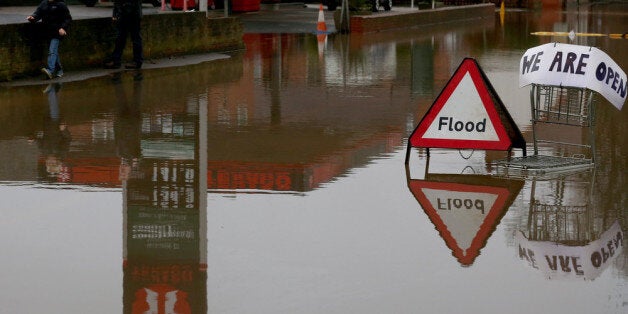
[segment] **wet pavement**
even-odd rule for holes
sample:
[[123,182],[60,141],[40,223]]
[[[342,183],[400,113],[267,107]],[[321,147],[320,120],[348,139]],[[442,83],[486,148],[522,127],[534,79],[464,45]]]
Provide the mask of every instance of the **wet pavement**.
[[[302,3],[289,3],[278,5],[262,5],[260,11],[234,14],[242,21],[246,33],[312,33],[316,32],[317,21],[320,7],[316,5],[306,5]],[[229,57],[228,55],[217,53],[202,54],[146,60],[143,67],[145,70],[190,65]],[[70,5],[69,8],[74,19],[104,18],[111,16],[112,4],[108,3],[104,3],[91,7],[87,7],[83,5]],[[34,7],[0,7],[0,24],[6,24],[27,23],[25,17],[33,13]],[[96,69],[87,69],[76,71],[68,71],[63,78],[56,78],[55,82],[65,83],[97,77],[117,72],[116,70]],[[0,86],[15,86],[48,84],[46,81],[42,81],[40,77],[35,77],[28,79],[22,79],[9,82],[0,82]],[[160,7],[154,7],[150,5],[144,5],[143,13],[147,15],[156,14],[186,14],[181,11],[173,11],[168,8],[162,11]],[[328,33],[336,32],[333,20],[333,12],[324,9]],[[208,17],[219,17],[224,16],[224,10],[209,10]]]
[[[259,11],[232,14],[242,21],[245,33],[316,33],[317,23],[320,9],[320,5],[299,3],[286,3],[284,4],[262,5]],[[217,53],[202,54],[147,60],[143,67],[147,70],[150,69],[182,66],[215,60],[228,57],[228,55]],[[105,18],[111,16],[112,3],[100,3],[93,7],[87,7],[83,5],[70,5],[69,8],[74,19]],[[25,17],[33,13],[34,7],[0,7],[0,24],[6,24],[27,23]],[[54,80],[61,83],[87,79],[110,74],[116,70],[94,69],[66,72],[64,77]],[[39,76],[34,78],[17,80],[9,82],[0,82],[0,86],[17,86],[46,84]],[[185,14],[185,12],[172,10],[168,7],[163,11],[158,7],[145,4],[143,10],[145,15],[158,14]],[[329,11],[324,7],[324,13],[327,32],[331,34],[336,32],[333,17],[334,11]],[[374,14],[391,14],[408,12],[415,9],[407,7],[394,7],[391,11]],[[208,17],[219,17],[224,16],[224,10],[208,10]]]
[[[317,5],[298,3],[275,4],[277,5],[261,5],[259,11],[231,14],[240,18],[245,25],[245,31],[250,32],[280,33],[278,32],[292,33],[315,32],[318,18],[319,6]],[[87,7],[83,5],[68,5],[73,19],[82,19],[110,17],[112,13],[112,5],[108,3],[102,3],[92,7]],[[34,11],[35,7],[23,6],[18,7],[0,7],[0,24],[7,24],[26,23],[25,18]],[[163,12],[160,7],[155,7],[145,4],[143,8],[144,15],[161,14],[185,14],[185,12],[166,8]],[[329,11],[324,9],[325,20],[329,32],[335,32],[335,27],[333,21],[333,11]],[[208,10],[208,16],[220,17],[224,16],[224,10]],[[399,12],[408,10],[410,8],[394,8]]]

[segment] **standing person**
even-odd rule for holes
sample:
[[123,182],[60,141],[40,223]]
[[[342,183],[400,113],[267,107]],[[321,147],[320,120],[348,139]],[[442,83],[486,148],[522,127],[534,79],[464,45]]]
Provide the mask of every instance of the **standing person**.
[[143,54],[142,39],[140,34],[140,30],[142,14],[142,0],[114,0],[114,4],[112,20],[116,23],[118,32],[113,52],[111,56],[111,60],[105,63],[105,68],[114,69],[120,68],[121,64],[122,55],[127,39],[127,34],[131,37],[133,53],[133,62],[125,65],[126,69],[140,69],[143,62]]
[[59,49],[60,40],[67,35],[67,31],[70,25],[72,18],[68,8],[63,0],[43,0],[37,8],[35,12],[27,17],[28,22],[36,22],[41,20],[44,25],[46,36],[50,38],[49,50],[48,54],[46,67],[42,68],[41,72],[45,74],[48,79],[63,76],[63,70],[61,65],[58,51]]

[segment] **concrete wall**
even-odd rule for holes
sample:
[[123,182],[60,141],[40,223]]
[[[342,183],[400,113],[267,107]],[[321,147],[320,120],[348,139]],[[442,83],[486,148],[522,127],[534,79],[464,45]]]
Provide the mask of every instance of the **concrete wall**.
[[486,4],[470,5],[447,7],[425,10],[419,10],[405,14],[398,14],[386,16],[382,14],[372,15],[351,15],[350,22],[351,33],[364,33],[395,29],[411,28],[423,25],[436,24],[450,21],[453,22],[458,21],[489,18],[494,19],[496,6],[490,2]]
[[[145,59],[158,58],[176,55],[209,52],[223,52],[244,49],[242,24],[236,17],[206,19],[204,11],[194,13],[167,13],[143,16],[142,31]],[[26,76],[39,75],[39,69],[44,65],[47,55],[48,41],[41,36],[41,24],[18,24],[0,25],[0,66],[0,81],[6,81]],[[110,18],[94,18],[74,21],[67,37],[61,42],[60,55],[65,70],[71,70],[101,67],[103,62],[112,52],[116,31]],[[124,60],[130,61],[132,53],[130,38],[125,49]]]

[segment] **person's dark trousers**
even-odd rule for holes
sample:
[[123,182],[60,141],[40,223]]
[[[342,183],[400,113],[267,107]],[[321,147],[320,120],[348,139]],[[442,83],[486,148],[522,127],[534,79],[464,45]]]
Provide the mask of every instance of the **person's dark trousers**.
[[141,65],[143,62],[143,51],[142,40],[140,32],[141,19],[127,19],[123,18],[118,21],[118,36],[115,43],[115,47],[112,56],[112,61],[117,64],[121,63],[122,54],[126,43],[127,37],[130,33],[132,43],[133,55],[133,60],[136,65]]

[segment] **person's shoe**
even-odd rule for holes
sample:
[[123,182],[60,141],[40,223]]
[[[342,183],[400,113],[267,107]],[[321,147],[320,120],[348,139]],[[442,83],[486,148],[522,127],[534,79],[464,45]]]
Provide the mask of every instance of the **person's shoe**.
[[141,69],[142,65],[141,63],[133,62],[134,63],[129,63],[125,64],[125,68],[128,69]]
[[59,78],[63,77],[64,74],[63,71],[59,71],[55,74],[55,78]]
[[53,77],[53,73],[52,75],[51,71],[44,67],[45,68],[41,68],[41,72],[46,75],[47,79],[52,79]]
[[117,69],[121,67],[121,64],[113,61],[109,61],[104,63],[104,68],[107,69]]

